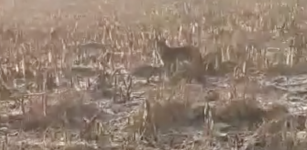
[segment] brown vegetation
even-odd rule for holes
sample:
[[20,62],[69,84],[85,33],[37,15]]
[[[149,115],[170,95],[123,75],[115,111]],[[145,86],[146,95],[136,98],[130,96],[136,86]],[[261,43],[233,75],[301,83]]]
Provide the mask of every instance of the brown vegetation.
[[[125,1],[121,0],[85,1],[77,0],[53,1],[41,0],[21,1],[0,0],[0,131],[2,135],[1,149],[152,149],[207,149],[274,150],[279,149],[306,150],[306,110],[305,91],[306,37],[306,2],[285,0],[277,1],[234,1],[216,0],[212,1],[136,0]],[[145,78],[152,85],[137,84],[137,78]],[[154,52],[158,52],[165,66],[158,65]],[[157,41],[158,37],[164,37],[167,41],[161,39]],[[150,82],[157,78],[157,82]]]

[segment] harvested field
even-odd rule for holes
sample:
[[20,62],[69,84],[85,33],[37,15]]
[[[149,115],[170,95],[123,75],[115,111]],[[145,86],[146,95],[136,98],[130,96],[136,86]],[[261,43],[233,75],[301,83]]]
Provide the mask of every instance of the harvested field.
[[[229,149],[250,150],[305,150],[307,146],[307,125],[306,121],[307,107],[307,50],[307,3],[300,0],[273,0],[269,1],[261,0],[224,0],[204,1],[158,0],[154,1],[144,0],[89,0],[0,0],[0,129],[2,149],[31,149],[35,150],[52,149],[79,150],[119,150],[123,149],[166,150],[172,149],[191,150]],[[193,45],[195,52],[189,58],[191,62],[201,53],[202,58],[198,57],[196,66],[192,63],[181,62],[185,67],[172,75],[162,64],[169,60],[170,67],[176,56],[165,52],[162,60],[155,44],[159,38],[166,39],[166,49],[180,49],[184,53]],[[197,82],[189,78],[200,72],[204,80]]]

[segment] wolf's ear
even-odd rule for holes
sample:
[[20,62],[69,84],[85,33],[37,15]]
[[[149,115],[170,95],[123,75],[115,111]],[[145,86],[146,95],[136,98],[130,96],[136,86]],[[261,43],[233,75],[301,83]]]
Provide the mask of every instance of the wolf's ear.
[[166,41],[166,40],[163,36],[162,32],[159,30],[155,30],[153,36],[154,34],[154,40],[157,41]]

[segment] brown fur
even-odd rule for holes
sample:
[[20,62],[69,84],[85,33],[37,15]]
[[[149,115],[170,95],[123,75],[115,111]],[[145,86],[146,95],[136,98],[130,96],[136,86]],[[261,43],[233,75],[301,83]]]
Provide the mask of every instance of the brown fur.
[[163,71],[160,67],[148,65],[143,65],[139,66],[135,68],[131,71],[131,75],[138,77],[146,78],[147,83],[151,82],[150,81],[150,78],[153,76],[157,76],[161,77],[162,71]]
[[166,44],[166,39],[161,39],[163,40],[159,40],[155,41],[157,42],[158,51],[166,69],[169,71],[171,70],[171,67],[176,65],[176,62],[180,62],[187,61],[191,64],[189,68],[186,70],[189,72],[188,75],[189,80],[193,80],[194,79],[201,82],[202,81],[203,71],[203,59],[199,49],[193,46],[189,46],[171,47]]

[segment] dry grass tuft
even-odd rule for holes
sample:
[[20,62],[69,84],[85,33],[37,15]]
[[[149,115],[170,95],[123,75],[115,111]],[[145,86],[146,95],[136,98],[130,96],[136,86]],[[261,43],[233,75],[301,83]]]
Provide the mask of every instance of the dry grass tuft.
[[90,118],[95,115],[99,112],[99,116],[102,117],[104,112],[99,111],[99,108],[94,104],[86,104],[82,96],[78,98],[73,94],[80,94],[75,92],[69,92],[67,93],[63,93],[49,99],[47,100],[51,102],[56,101],[51,104],[47,105],[46,112],[44,112],[42,105],[43,105],[41,101],[36,101],[30,102],[29,109],[23,116],[21,120],[22,124],[12,124],[17,128],[21,128],[26,131],[33,130],[44,130],[48,128],[80,128],[83,124],[85,118]]
[[229,102],[223,106],[220,106],[223,108],[216,108],[216,114],[215,112],[216,120],[222,122],[226,122],[230,124],[238,125],[242,125],[246,123],[248,127],[253,125],[254,124],[261,122],[263,117],[264,117],[265,112],[259,105],[255,100],[244,99],[242,100],[233,100]]
[[157,90],[150,94],[151,95],[144,103],[142,109],[135,113],[132,118],[130,122],[130,127],[134,132],[138,132],[143,136],[158,136],[155,134],[166,132],[170,130],[175,130],[179,128],[195,124],[195,123],[201,125],[201,120],[203,120],[203,106],[196,105],[198,106],[193,105],[193,101],[188,101],[190,100],[185,98],[177,95],[170,94],[171,91],[176,92],[181,89],[176,88],[176,90],[172,89],[166,89],[170,87],[165,87]]

